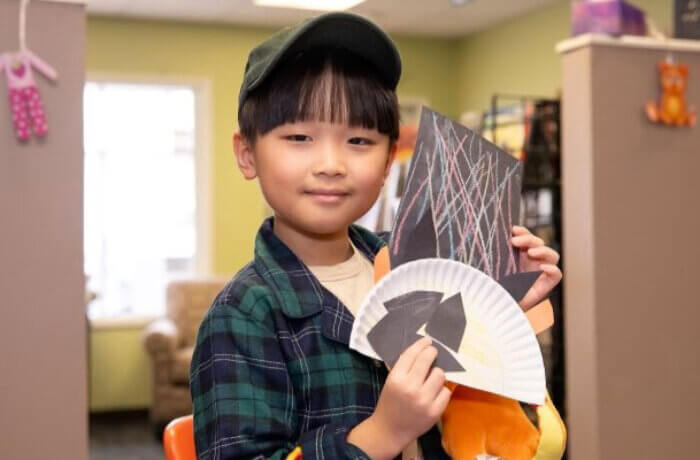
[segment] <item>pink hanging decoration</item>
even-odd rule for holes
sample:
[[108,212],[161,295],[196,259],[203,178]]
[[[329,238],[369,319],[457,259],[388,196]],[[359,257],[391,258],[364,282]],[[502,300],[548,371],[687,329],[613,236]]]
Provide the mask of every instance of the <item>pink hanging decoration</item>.
[[57,74],[55,70],[28,49],[26,43],[26,13],[30,0],[21,0],[19,12],[19,51],[0,54],[0,71],[5,70],[8,87],[8,93],[14,128],[16,136],[20,141],[26,141],[31,137],[31,129],[37,137],[44,137],[48,131],[46,116],[38,88],[32,74],[32,66],[50,80],[57,80]]
[[32,66],[52,81],[56,79],[56,71],[29,50],[25,50],[15,53],[5,53],[0,56],[0,69],[4,68],[8,86],[8,93],[14,128],[16,136],[20,141],[26,141],[31,137],[31,129],[37,137],[44,137],[48,131],[48,126],[46,116],[40,94],[32,74]]

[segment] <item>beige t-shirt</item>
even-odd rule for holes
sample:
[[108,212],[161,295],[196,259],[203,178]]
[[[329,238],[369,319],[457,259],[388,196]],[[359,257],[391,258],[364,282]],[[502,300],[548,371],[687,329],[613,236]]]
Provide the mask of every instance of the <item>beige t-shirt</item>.
[[[353,254],[348,260],[335,265],[327,266],[316,266],[308,267],[321,284],[332,293],[356,316],[366,295],[371,289],[374,283],[374,269],[372,263],[351,243]],[[403,460],[422,460],[422,455],[417,440],[407,446],[402,455]]]
[[349,259],[336,265],[324,266],[311,266],[309,268],[322,285],[342,301],[345,306],[356,316],[364,298],[371,289],[374,283],[373,276],[373,264],[351,243],[353,254]]

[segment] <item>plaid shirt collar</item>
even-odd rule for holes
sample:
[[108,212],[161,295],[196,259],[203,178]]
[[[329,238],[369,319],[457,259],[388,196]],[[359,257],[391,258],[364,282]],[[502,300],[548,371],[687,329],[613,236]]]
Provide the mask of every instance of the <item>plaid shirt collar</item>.
[[[337,297],[325,288],[321,284],[306,266],[273,232],[273,218],[268,218],[263,223],[256,238],[254,264],[259,274],[271,286],[283,313],[290,318],[304,318],[322,311],[322,333],[328,338],[348,345],[354,317]],[[358,250],[373,263],[375,255],[385,243],[381,238],[364,228],[354,225],[349,227],[349,237]]]

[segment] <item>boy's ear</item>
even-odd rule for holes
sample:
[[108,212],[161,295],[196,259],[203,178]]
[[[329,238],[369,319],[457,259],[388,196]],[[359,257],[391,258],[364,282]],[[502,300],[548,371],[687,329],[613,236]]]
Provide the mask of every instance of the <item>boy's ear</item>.
[[245,179],[251,180],[257,177],[257,172],[253,148],[251,144],[240,132],[236,132],[233,137],[233,147],[238,166]]
[[384,180],[388,177],[391,167],[396,157],[398,146],[398,145],[395,141],[391,146],[389,150],[389,154],[387,160],[384,173]]

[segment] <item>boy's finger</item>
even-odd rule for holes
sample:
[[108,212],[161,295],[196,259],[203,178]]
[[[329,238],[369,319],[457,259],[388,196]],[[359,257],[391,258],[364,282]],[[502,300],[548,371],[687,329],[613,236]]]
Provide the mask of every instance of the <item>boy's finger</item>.
[[432,340],[428,337],[422,337],[410,346],[400,355],[393,368],[392,372],[403,374],[407,374],[412,367],[418,355],[426,348],[432,344]]
[[445,410],[451,398],[452,395],[451,391],[447,387],[443,386],[435,400],[433,407],[435,412],[435,416],[441,416]]
[[512,234],[515,236],[530,234],[531,232],[525,227],[517,225],[512,226]]
[[527,255],[532,259],[552,264],[557,264],[560,259],[559,253],[551,248],[546,246],[541,246],[539,247],[529,248],[527,251]]
[[543,272],[532,287],[521,300],[519,303],[524,310],[527,310],[538,303],[549,294],[549,292],[562,280],[562,272],[556,265],[548,264],[540,264],[539,269]]
[[563,275],[560,269],[557,265],[551,264],[540,264],[539,268],[544,272],[550,280],[554,281],[555,286],[562,279]]
[[423,349],[417,356],[412,366],[408,372],[409,378],[410,379],[415,381],[422,385],[425,381],[430,371],[431,367],[438,355],[438,350],[434,346],[430,346]]
[[433,400],[437,397],[444,386],[445,382],[445,373],[441,368],[437,367],[433,367],[431,370],[429,375],[425,382],[423,389],[427,395],[429,395],[430,399]]
[[544,242],[542,239],[531,234],[522,235],[511,237],[511,244],[515,246],[520,248],[525,247],[537,247],[544,246]]

